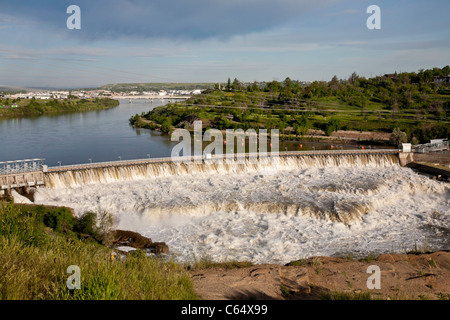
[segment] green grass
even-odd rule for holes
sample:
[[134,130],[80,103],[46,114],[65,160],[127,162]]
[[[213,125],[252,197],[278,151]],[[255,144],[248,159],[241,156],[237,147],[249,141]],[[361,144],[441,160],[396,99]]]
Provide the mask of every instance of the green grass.
[[284,297],[282,298],[288,299],[292,298],[295,294],[295,292],[286,287],[287,286],[281,285],[280,287],[281,295]]
[[219,268],[227,270],[232,269],[249,267],[253,265],[250,261],[242,261],[232,260],[220,262],[214,262],[209,256],[205,255],[199,258],[194,255],[192,262],[186,264],[186,269],[191,270],[199,270],[206,269]]
[[[135,299],[197,299],[189,274],[184,267],[173,262],[166,262],[158,258],[150,258],[141,252],[131,254],[124,260],[111,258],[112,249],[92,240],[88,241],[84,240],[74,230],[57,231],[46,226],[41,215],[34,210],[26,210],[12,204],[0,204],[0,299],[28,300],[41,299],[71,300],[85,299],[90,300]],[[70,274],[65,273],[70,265],[79,266],[81,271],[81,289],[69,290],[65,284]]]
[[321,300],[374,300],[374,299],[370,292],[363,292],[359,293],[349,292],[336,291],[332,291],[330,292],[324,292],[321,296]]

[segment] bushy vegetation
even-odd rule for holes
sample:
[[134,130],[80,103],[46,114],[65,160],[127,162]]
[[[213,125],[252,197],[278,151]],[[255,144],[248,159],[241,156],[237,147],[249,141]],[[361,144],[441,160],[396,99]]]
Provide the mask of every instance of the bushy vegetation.
[[[40,115],[50,113],[73,112],[108,109],[119,105],[119,101],[113,99],[107,98],[83,99],[74,98],[72,99],[61,100],[55,99],[48,100],[26,99],[0,99],[0,117],[10,117],[25,116]],[[15,105],[18,107],[10,107]]]
[[[95,214],[91,213],[80,219],[73,217],[68,208],[55,208],[40,206],[34,207],[9,204],[0,204],[0,299],[30,300],[35,299],[87,299],[91,300],[104,299],[196,299],[190,278],[183,267],[171,262],[165,262],[158,258],[149,258],[141,250],[128,255],[125,260],[111,258],[112,249],[101,245],[101,238],[97,238],[101,230],[94,223],[96,219]],[[68,290],[66,283],[69,276],[66,272],[70,265],[80,266],[81,274],[81,289]]]
[[450,82],[436,83],[435,77],[450,75],[450,66],[415,72],[394,74],[367,79],[354,73],[347,79],[339,79],[335,76],[328,82],[313,82],[307,85],[287,78],[282,82],[274,81],[266,83],[255,83],[244,84],[237,79],[227,81],[227,85],[207,90],[202,95],[197,95],[184,102],[171,103],[165,106],[159,107],[145,114],[133,116],[129,122],[135,126],[159,130],[168,133],[174,128],[192,129],[193,120],[202,120],[204,128],[212,127],[223,130],[240,128],[245,130],[252,128],[256,130],[278,128],[282,134],[280,139],[298,138],[308,133],[309,129],[323,130],[327,136],[338,130],[372,131],[392,133],[395,128],[406,133],[408,142],[414,139],[420,142],[427,142],[433,138],[445,138],[450,136],[450,128],[447,116],[450,109]]

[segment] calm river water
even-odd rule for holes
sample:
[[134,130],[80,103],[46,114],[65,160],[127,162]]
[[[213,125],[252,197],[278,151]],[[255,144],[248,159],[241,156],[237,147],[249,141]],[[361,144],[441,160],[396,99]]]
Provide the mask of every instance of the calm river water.
[[46,158],[45,163],[51,166],[59,165],[58,160],[63,165],[86,163],[93,162],[110,161],[134,159],[147,158],[149,153],[153,157],[161,157],[170,156],[171,149],[176,143],[171,142],[169,136],[163,136],[150,130],[136,129],[129,125],[128,119],[133,115],[148,111],[156,107],[167,103],[167,100],[156,100],[152,103],[147,100],[134,100],[132,104],[125,100],[121,100],[120,106],[108,110],[40,116],[29,118],[20,118],[0,120],[0,161],[16,160],[34,158]]

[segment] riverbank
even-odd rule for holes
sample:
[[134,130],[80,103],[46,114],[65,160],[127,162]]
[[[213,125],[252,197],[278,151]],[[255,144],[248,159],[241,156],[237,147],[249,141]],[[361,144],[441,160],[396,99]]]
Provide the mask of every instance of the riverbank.
[[35,116],[47,114],[53,114],[69,112],[78,112],[99,110],[103,110],[113,108],[119,105],[121,103],[115,99],[105,98],[97,98],[93,99],[74,99],[58,100],[54,99],[50,100],[22,99],[13,100],[7,99],[0,99],[0,118],[9,118],[27,116]]
[[[368,145],[373,146],[377,146],[385,148],[395,148],[389,143],[390,133],[363,131],[339,130],[328,135],[322,130],[309,129],[307,133],[303,135],[289,134],[279,134],[279,140],[284,143],[296,143],[298,144],[312,142],[335,144],[335,146],[342,145],[364,146]],[[168,134],[176,128],[161,125],[151,120],[148,120],[137,114],[129,119],[131,125],[135,128],[140,128],[147,129],[163,133],[164,134]],[[192,134],[195,133],[191,125],[187,130]],[[220,130],[225,137],[226,130]],[[268,139],[270,139],[270,135],[268,135]]]
[[[438,252],[412,252],[408,254],[384,254],[379,256],[356,260],[351,257],[344,258],[328,257],[313,257],[292,262],[285,266],[269,264],[263,265],[254,265],[241,268],[229,268],[217,267],[205,269],[198,269],[191,272],[195,290],[201,299],[212,300],[360,300],[450,300],[450,252],[444,250]],[[374,266],[379,268],[380,280],[378,288],[368,289],[368,283],[374,283],[369,278],[375,273],[368,268]]]

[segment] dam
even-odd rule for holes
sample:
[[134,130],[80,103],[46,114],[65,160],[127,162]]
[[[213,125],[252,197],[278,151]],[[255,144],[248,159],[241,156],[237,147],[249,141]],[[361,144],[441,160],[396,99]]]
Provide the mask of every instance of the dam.
[[[214,158],[203,158],[201,164],[187,164],[163,158],[50,167],[44,173],[45,187],[36,188],[33,203],[71,207],[79,217],[86,212],[108,212],[113,214],[117,228],[138,232],[156,241],[167,242],[173,259],[183,261],[208,257],[215,261],[244,260],[256,263],[286,263],[292,260],[315,255],[344,255],[350,251],[355,257],[376,253],[403,252],[417,248],[448,249],[450,242],[450,189],[446,183],[433,180],[401,165],[401,158],[406,157],[398,149],[384,150],[344,150],[280,153],[277,158],[263,157],[254,162],[249,154],[243,155],[241,161],[234,163],[217,163]],[[16,202],[31,203],[28,199],[12,190]],[[277,171],[272,171],[271,162],[278,159]]]
[[[178,175],[211,172],[218,172],[245,171],[262,168],[269,165],[274,156],[280,159],[281,168],[287,164],[301,168],[305,168],[309,166],[316,166],[350,164],[360,162],[367,163],[389,160],[395,162],[400,156],[400,162],[403,158],[399,149],[379,149],[377,150],[339,150],[334,151],[328,150],[281,152],[271,156],[270,152],[265,155],[253,154],[236,154],[234,158],[236,164],[229,164],[225,162],[218,164],[218,158],[207,158],[203,156],[198,157],[160,158],[80,164],[64,166],[50,167],[43,165],[45,159],[11,161],[0,163],[0,189],[5,194],[9,194],[11,189],[45,186],[51,188],[80,186],[85,184],[100,183],[106,183],[115,181],[148,178],[169,175]],[[186,160],[201,160],[192,165],[185,165]]]

